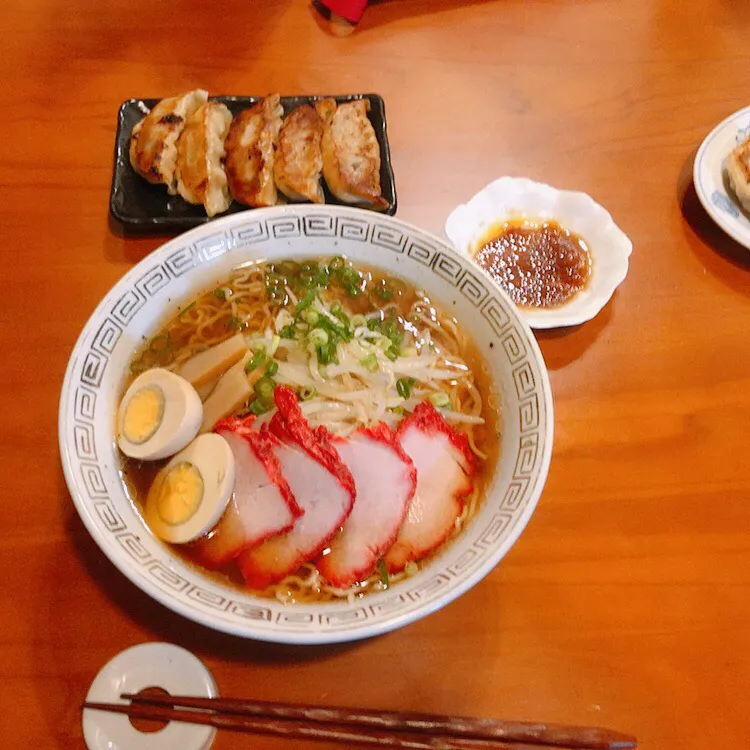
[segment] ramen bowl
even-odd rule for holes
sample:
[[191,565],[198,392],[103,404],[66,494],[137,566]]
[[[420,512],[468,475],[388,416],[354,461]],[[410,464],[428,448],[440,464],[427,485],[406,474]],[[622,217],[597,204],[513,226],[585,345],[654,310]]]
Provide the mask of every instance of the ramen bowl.
[[[284,643],[315,644],[357,640],[389,631],[431,614],[474,586],[493,569],[519,537],[532,514],[544,487],[552,451],[553,421],[552,395],[544,362],[531,331],[501,288],[442,240],[396,219],[344,207],[287,206],[236,214],[195,229],[164,244],[127,273],[102,300],[86,324],[72,352],[62,388],[59,416],[59,443],[66,480],[76,509],[96,544],[124,575],[150,596],[175,612],[206,626],[241,637]],[[312,604],[284,603],[259,596],[206,574],[186,561],[152,534],[128,495],[121,476],[121,463],[114,437],[116,411],[134,353],[175,311],[242,264],[256,259],[277,260],[342,254],[354,262],[370,265],[413,283],[451,312],[472,337],[489,370],[491,387],[499,406],[500,453],[478,510],[461,534],[428,560],[419,572],[379,592],[352,599]]]

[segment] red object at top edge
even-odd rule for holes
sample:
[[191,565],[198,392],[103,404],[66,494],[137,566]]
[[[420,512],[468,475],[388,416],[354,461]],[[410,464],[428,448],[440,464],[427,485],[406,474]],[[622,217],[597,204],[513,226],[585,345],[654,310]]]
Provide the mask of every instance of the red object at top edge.
[[362,16],[367,6],[369,0],[318,0],[318,3],[326,7],[330,12],[342,17],[353,24],[358,23]]

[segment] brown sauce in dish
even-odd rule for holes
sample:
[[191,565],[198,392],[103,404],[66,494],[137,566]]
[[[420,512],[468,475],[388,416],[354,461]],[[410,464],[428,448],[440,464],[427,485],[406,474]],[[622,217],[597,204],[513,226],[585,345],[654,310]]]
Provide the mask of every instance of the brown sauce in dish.
[[517,220],[494,227],[485,240],[479,243],[474,258],[476,263],[492,276],[505,290],[517,305],[526,307],[551,308],[564,304],[587,286],[591,273],[591,256],[583,239],[552,221],[533,223],[526,220]]

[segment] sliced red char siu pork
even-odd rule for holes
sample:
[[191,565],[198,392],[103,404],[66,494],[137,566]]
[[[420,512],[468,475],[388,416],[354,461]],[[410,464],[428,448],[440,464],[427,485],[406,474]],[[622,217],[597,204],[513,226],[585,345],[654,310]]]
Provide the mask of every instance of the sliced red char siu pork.
[[234,454],[236,471],[234,494],[217,526],[206,536],[196,542],[194,549],[197,559],[209,568],[218,568],[233,560],[244,550],[256,546],[267,539],[292,528],[296,519],[303,514],[283,475],[275,453],[276,441],[250,428],[254,419],[251,414],[248,418],[227,418],[216,424],[215,431],[227,440]]
[[400,572],[408,562],[419,560],[436,548],[449,536],[463,508],[463,499],[472,491],[474,470],[472,455],[466,435],[450,426],[429,402],[423,402],[399,426],[397,437],[404,451],[412,460],[417,471],[417,486],[406,517],[395,542],[384,558],[389,572]]
[[318,560],[318,569],[332,585],[344,588],[365,579],[372,573],[383,554],[394,543],[416,488],[417,476],[413,463],[400,446],[393,431],[383,423],[372,428],[360,429],[346,440],[334,440],[333,445],[354,477],[357,498],[351,513],[342,530],[332,541],[330,552]]
[[290,531],[272,538],[255,548],[242,553],[237,560],[248,586],[255,588],[263,588],[279,581],[297,570],[303,562],[314,559],[320,554],[350,514],[356,495],[354,479],[331,444],[331,434],[324,428],[311,429],[301,413],[295,393],[287,387],[278,386],[274,395],[278,410],[264,432],[278,441],[274,451],[293,494],[304,513]]

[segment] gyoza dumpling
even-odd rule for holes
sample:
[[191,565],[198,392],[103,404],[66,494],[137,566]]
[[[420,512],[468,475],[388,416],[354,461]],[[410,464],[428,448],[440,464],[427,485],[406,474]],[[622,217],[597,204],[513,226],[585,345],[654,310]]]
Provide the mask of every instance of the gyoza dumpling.
[[379,208],[386,208],[388,204],[381,195],[380,178],[381,160],[379,146],[373,127],[367,116],[370,105],[366,98],[338,105],[331,99],[324,99],[317,103],[317,110],[324,122],[324,131],[322,140],[323,174],[329,189],[340,200],[347,203],[364,204]]
[[283,122],[279,133],[274,165],[274,174],[276,185],[289,199],[294,201],[307,200],[317,203],[324,203],[324,196],[320,180],[323,163],[321,144],[323,132],[323,121],[311,105],[301,105],[291,112]]
[[203,204],[209,217],[226,210],[232,202],[222,161],[225,153],[224,144],[232,119],[231,112],[224,104],[210,100],[189,117],[177,144],[177,163],[175,171],[178,193],[191,204]]
[[131,164],[136,172],[152,183],[166,185],[170,194],[176,194],[177,190],[174,174],[177,157],[177,141],[183,130],[186,120],[207,101],[207,92],[203,90],[195,90],[182,95],[164,99],[157,103],[147,116],[134,127],[131,135],[129,152]]
[[727,162],[727,171],[730,183],[735,193],[746,211],[750,211],[750,138],[748,138],[740,144],[735,149],[730,155]]
[[252,207],[274,206],[278,197],[274,180],[274,153],[283,114],[279,95],[270,95],[261,102],[241,112],[234,118],[225,143],[226,156],[225,161],[225,169],[231,194],[239,202]]

